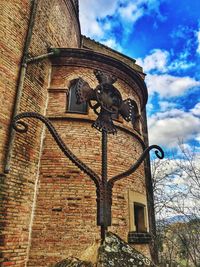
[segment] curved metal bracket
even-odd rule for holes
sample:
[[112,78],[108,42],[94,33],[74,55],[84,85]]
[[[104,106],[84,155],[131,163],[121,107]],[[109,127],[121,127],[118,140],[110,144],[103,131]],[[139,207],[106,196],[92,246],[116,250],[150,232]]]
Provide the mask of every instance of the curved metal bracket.
[[135,164],[132,165],[128,170],[117,175],[113,177],[108,181],[108,185],[112,187],[116,181],[120,180],[125,177],[129,176],[131,174],[138,168],[145,158],[147,154],[148,154],[150,150],[155,149],[155,154],[159,159],[163,159],[164,157],[164,152],[161,147],[160,147],[157,145],[152,145],[150,146],[144,150],[144,151]]
[[97,188],[101,187],[100,186],[100,179],[98,175],[91,169],[73,154],[72,152],[65,144],[50,121],[50,120],[46,118],[40,114],[35,112],[23,112],[25,113],[21,113],[14,117],[12,124],[12,126],[17,132],[24,133],[28,131],[28,126],[25,122],[21,121],[20,120],[24,118],[33,118],[38,119],[43,122],[46,126],[59,147],[63,152],[79,169],[87,174],[94,182]]
[[117,175],[113,177],[109,180],[107,180],[107,131],[102,130],[102,176],[101,178],[91,169],[73,154],[72,152],[65,144],[58,134],[56,130],[50,121],[50,120],[39,114],[35,112],[25,112],[21,113],[14,117],[14,119],[12,123],[12,127],[18,132],[24,133],[28,131],[28,124],[20,119],[29,118],[34,118],[39,120],[43,122],[46,126],[59,147],[62,150],[66,157],[70,159],[78,168],[89,176],[94,182],[96,186],[97,204],[97,225],[101,226],[101,236],[104,240],[106,228],[111,225],[111,221],[112,193],[112,189],[115,182],[131,174],[138,168],[145,158],[151,149],[156,149],[155,153],[158,158],[162,159],[164,156],[164,152],[159,146],[155,145],[150,146],[146,148],[135,164],[132,165],[128,170]]

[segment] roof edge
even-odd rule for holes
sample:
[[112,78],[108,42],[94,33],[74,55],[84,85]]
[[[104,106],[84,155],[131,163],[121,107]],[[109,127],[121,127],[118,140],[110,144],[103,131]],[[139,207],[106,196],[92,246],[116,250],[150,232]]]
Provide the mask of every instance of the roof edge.
[[52,64],[54,65],[58,65],[65,64],[65,62],[60,60],[62,58],[66,58],[66,65],[71,64],[70,62],[74,59],[80,59],[79,65],[81,65],[81,61],[84,60],[84,64],[85,64],[85,60],[96,61],[102,63],[107,63],[107,64],[120,70],[130,76],[140,88],[143,97],[142,102],[143,102],[142,109],[144,108],[147,102],[148,97],[148,93],[146,85],[143,78],[140,75],[136,70],[132,68],[127,64],[113,57],[97,52],[93,50],[86,49],[80,48],[82,49],[76,48],[56,48],[59,52],[51,58]]

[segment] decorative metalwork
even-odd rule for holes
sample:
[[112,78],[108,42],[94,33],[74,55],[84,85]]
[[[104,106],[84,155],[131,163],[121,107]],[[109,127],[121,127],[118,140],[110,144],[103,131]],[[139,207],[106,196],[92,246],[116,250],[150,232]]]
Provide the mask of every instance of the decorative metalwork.
[[[23,133],[28,131],[28,125],[20,119],[29,118],[33,118],[42,121],[46,126],[59,147],[62,150],[66,157],[70,159],[79,169],[85,173],[92,179],[96,186],[97,202],[97,225],[101,226],[101,238],[104,239],[107,227],[111,225],[112,190],[115,182],[132,174],[141,164],[150,150],[155,149],[156,156],[161,159],[164,157],[164,152],[159,146],[153,145],[145,149],[141,156],[139,158],[128,170],[113,177],[108,180],[107,173],[107,133],[116,133],[116,129],[112,120],[112,114],[121,114],[126,121],[130,121],[134,124],[136,114],[134,112],[134,102],[130,99],[125,100],[123,101],[120,93],[112,84],[116,81],[115,77],[106,74],[100,71],[94,71],[95,75],[100,83],[94,90],[81,78],[76,79],[76,89],[77,103],[82,103],[85,101],[89,102],[90,106],[98,116],[97,120],[91,125],[102,132],[102,167],[101,178],[90,168],[74,155],[72,151],[65,144],[50,121],[50,120],[40,114],[33,112],[27,112],[19,114],[15,117],[12,123],[12,127],[17,131]],[[93,101],[97,102],[94,104],[91,102]]]
[[26,113],[21,113],[14,117],[12,124],[12,127],[18,132],[24,133],[28,131],[28,125],[23,121],[21,121],[21,119],[26,118],[33,118],[38,119],[44,123],[59,147],[63,152],[65,155],[67,157],[82,171],[86,173],[94,182],[98,187],[100,179],[97,174],[86,165],[71,152],[71,151],[65,144],[50,121],[50,120],[39,114],[35,112],[24,112]]
[[[133,125],[136,119],[136,114],[135,112],[136,108],[133,101],[130,99],[122,100],[121,94],[117,88],[112,85],[117,79],[113,75],[109,75],[99,70],[95,70],[94,73],[100,84],[94,89],[91,88],[88,83],[81,78],[77,78],[75,85],[76,89],[77,103],[81,104],[88,101],[90,106],[98,116],[96,121],[91,125],[100,131],[105,131],[109,133],[115,134],[117,131],[112,119],[112,115],[116,114],[117,116],[120,115],[127,121],[131,121]],[[92,104],[93,101],[96,104]]]

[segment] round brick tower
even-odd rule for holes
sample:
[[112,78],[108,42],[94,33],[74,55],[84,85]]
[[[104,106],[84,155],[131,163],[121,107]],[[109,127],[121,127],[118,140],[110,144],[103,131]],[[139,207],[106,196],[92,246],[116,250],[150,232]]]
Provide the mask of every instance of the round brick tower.
[[[1,252],[0,261],[0,266],[9,266],[22,267],[26,266],[28,258],[31,236],[31,232],[38,182],[38,167],[40,163],[40,157],[42,146],[41,142],[43,133],[43,128],[41,124],[35,121],[31,123],[29,134],[27,138],[18,134],[14,134],[10,126],[13,116],[23,111],[34,111],[45,115],[48,96],[49,79],[51,71],[51,63],[48,57],[50,47],[80,47],[81,43],[80,27],[78,17],[78,6],[77,1],[67,0],[18,0],[14,1],[8,0],[1,1],[0,24],[0,49],[1,53],[0,66],[0,159],[0,195],[1,203],[0,207],[1,225],[0,248]],[[35,59],[35,57],[42,57],[39,59]]]
[[[128,98],[133,100],[138,110],[138,118],[134,128],[120,116],[114,119],[117,130],[117,135],[108,135],[108,179],[128,169],[141,155],[145,146],[145,125],[144,110],[147,99],[147,90],[143,80],[144,76],[140,68],[130,59],[118,53],[84,37],[83,42],[84,49],[59,49],[59,56],[52,57],[52,69],[50,86],[48,90],[49,96],[47,115],[63,140],[73,153],[99,175],[101,175],[101,133],[90,126],[98,118],[93,110],[86,105],[77,105],[75,96],[73,92],[73,81],[79,77],[88,83],[90,87],[94,88],[99,84],[94,72],[97,69],[108,74],[114,75],[118,80],[113,84],[120,92],[124,100]],[[37,196],[37,202],[32,231],[32,241],[30,251],[29,266],[45,266],[47,262],[52,263],[72,255],[77,257],[100,238],[100,228],[97,224],[96,189],[94,182],[83,172],[78,169],[70,160],[65,157],[62,151],[58,148],[50,134],[46,132],[41,159],[39,180],[40,184]],[[149,224],[146,191],[146,179],[145,162],[133,174],[116,183],[113,189],[112,220],[112,226],[108,229],[132,244],[139,250],[149,256]]]
[[[0,170],[2,207],[1,242],[2,257],[1,262],[3,266],[14,266],[18,267],[31,266],[47,266],[70,256],[78,256],[100,239],[100,226],[97,226],[96,188],[92,180],[65,157],[46,128],[38,121],[34,119],[25,119],[29,126],[28,132],[24,134],[14,133],[10,127],[14,115],[23,112],[37,112],[48,117],[64,142],[73,152],[78,157],[101,177],[101,133],[90,126],[98,118],[91,108],[86,104],[77,105],[74,90],[74,81],[80,77],[94,89],[99,83],[93,71],[98,70],[106,74],[115,76],[117,79],[114,85],[119,91],[124,99],[130,98],[134,103],[137,113],[137,119],[133,127],[120,116],[113,117],[117,130],[117,135],[108,135],[108,179],[128,169],[139,157],[148,143],[146,126],[145,107],[147,100],[147,93],[142,68],[135,64],[135,60],[129,58],[107,47],[81,36],[78,15],[78,0],[37,0],[27,1],[17,0],[14,4],[9,1],[4,1],[1,21],[2,27],[1,37],[2,61],[1,99],[0,134]],[[152,213],[149,165],[148,160],[141,164],[135,173],[115,184],[113,190],[112,217],[112,226],[108,229],[116,234],[150,257],[149,247]]]

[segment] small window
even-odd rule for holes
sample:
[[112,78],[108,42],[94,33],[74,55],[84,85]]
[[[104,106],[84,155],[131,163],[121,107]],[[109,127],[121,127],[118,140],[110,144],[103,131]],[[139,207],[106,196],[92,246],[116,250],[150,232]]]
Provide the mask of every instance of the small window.
[[136,235],[142,233],[148,233],[149,231],[148,213],[147,206],[147,202],[146,195],[142,194],[144,193],[135,192],[137,191],[128,190],[129,208],[129,233],[135,234]]
[[86,102],[81,104],[77,104],[76,94],[75,89],[76,91],[76,86],[74,85],[76,85],[75,81],[77,80],[73,80],[71,83],[69,91],[68,98],[67,112],[76,113],[87,114],[88,106]]
[[139,203],[134,203],[133,207],[134,209],[134,220],[136,231],[136,232],[140,233],[148,231],[147,230],[145,226],[145,206]]

